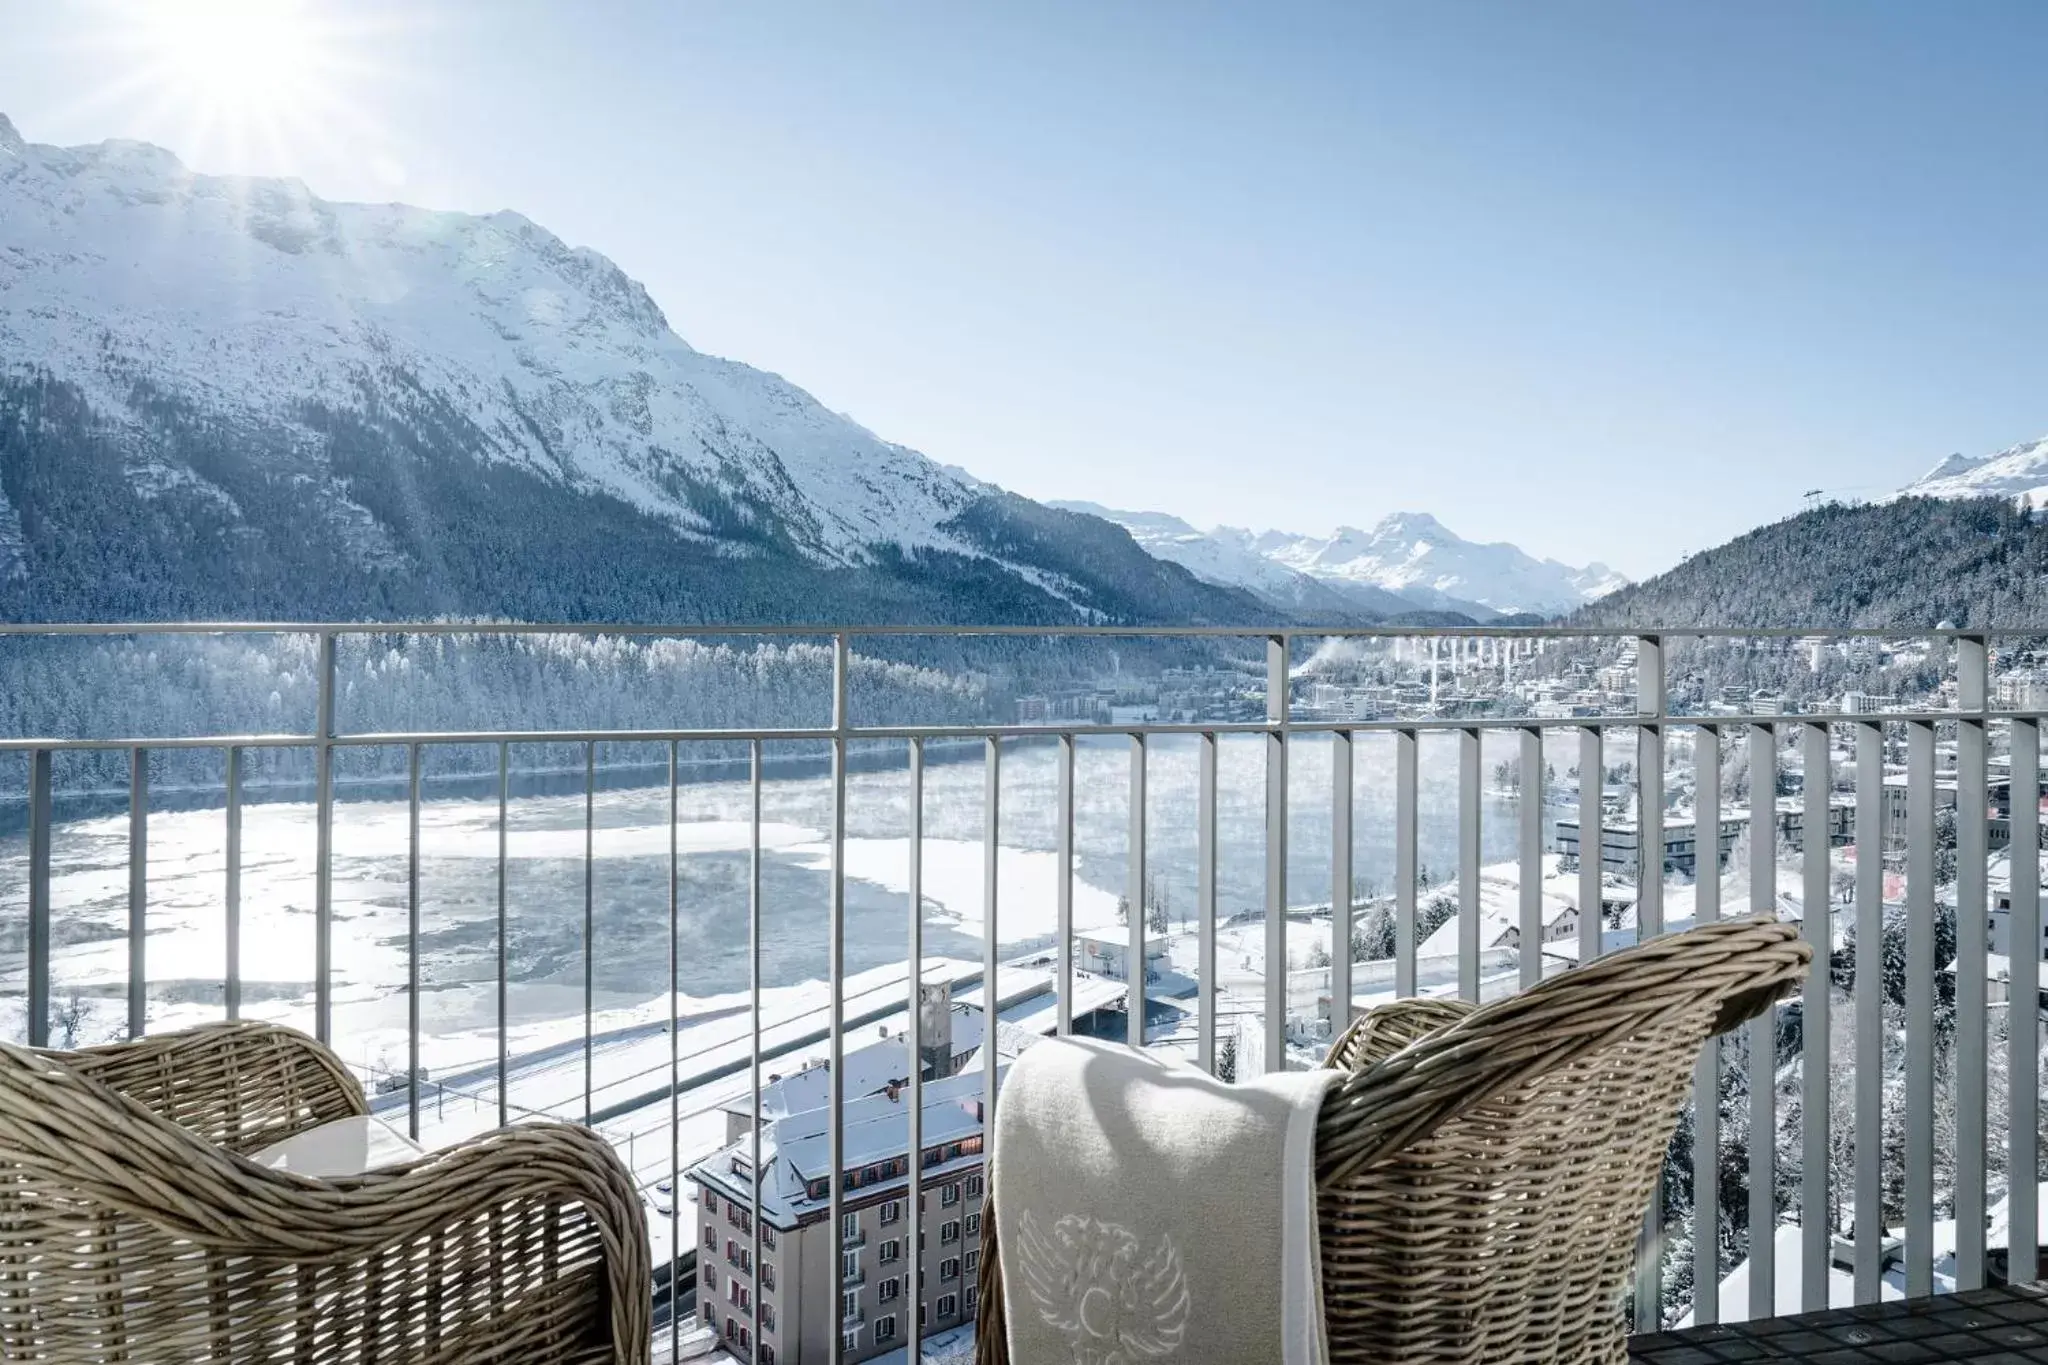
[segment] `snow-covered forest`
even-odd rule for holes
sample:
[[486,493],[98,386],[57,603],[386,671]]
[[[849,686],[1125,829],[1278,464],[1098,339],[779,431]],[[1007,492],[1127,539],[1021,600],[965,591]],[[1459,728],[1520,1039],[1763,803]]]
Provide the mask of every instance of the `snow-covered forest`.
[[[336,654],[335,722],[338,733],[566,729],[652,729],[830,725],[832,653],[828,643],[481,634],[341,637]],[[317,725],[318,642],[307,634],[263,636],[168,636],[98,639],[12,638],[0,643],[0,736],[41,738],[161,738],[215,735],[311,734]],[[854,655],[848,682],[850,715],[860,723],[958,723],[987,717],[991,690],[986,676]],[[60,790],[126,789],[129,757],[122,749],[68,754],[55,771]],[[218,785],[223,765],[218,750],[158,749],[151,754],[151,782],[169,787]],[[244,771],[251,785],[310,781],[314,752],[304,746],[247,750]],[[337,749],[336,772],[340,780],[404,773],[407,754],[397,745]],[[435,745],[422,754],[430,774],[495,771],[496,756],[472,746]],[[527,770],[583,764],[580,745],[519,745],[516,765]],[[692,745],[694,758],[718,757],[735,745]]]

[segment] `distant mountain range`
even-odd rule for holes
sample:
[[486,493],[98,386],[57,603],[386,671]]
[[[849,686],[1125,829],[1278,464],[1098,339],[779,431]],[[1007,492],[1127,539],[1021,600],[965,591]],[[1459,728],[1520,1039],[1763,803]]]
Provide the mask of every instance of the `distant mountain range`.
[[1600,563],[1578,568],[1531,556],[1511,544],[1465,541],[1427,513],[1399,513],[1386,517],[1368,531],[1343,526],[1327,537],[1223,527],[1202,531],[1178,518],[1161,513],[1120,511],[1082,502],[1060,502],[1053,505],[1102,517],[1125,527],[1143,548],[1211,583],[1242,588],[1275,605],[1292,609],[1301,604],[1392,614],[1408,611],[1456,612],[1481,622],[1511,615],[1553,616],[1570,611],[1616,590],[1628,580]]

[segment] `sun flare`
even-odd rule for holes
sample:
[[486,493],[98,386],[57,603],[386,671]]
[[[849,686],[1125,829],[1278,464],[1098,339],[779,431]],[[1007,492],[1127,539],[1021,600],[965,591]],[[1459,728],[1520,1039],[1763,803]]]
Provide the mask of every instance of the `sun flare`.
[[323,73],[320,34],[305,6],[292,0],[158,0],[144,10],[144,40],[154,57],[165,94],[203,108],[219,119],[234,121],[289,119],[318,97]]

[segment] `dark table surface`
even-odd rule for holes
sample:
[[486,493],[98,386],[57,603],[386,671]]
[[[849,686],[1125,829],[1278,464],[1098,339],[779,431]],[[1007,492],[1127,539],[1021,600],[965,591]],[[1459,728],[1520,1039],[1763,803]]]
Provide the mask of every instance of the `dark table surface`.
[[2048,1284],[2031,1283],[1737,1324],[1717,1325],[1636,1337],[1631,1343],[1632,1365],[1721,1365],[1725,1362],[1803,1362],[1807,1365],[1940,1365],[1945,1362],[1968,1362],[1972,1365],[2048,1365]]

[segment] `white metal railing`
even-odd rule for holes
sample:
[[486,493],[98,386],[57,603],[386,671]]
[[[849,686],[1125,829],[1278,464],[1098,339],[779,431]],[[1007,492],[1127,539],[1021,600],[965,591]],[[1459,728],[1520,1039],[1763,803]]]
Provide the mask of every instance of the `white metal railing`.
[[[1721,916],[1722,877],[1672,882],[1663,866],[1668,777],[1690,787],[1695,829],[1720,830],[1732,765],[1747,767],[1747,830],[1773,832],[1747,859],[1747,906],[1779,908],[1779,787],[1796,769],[1804,835],[1794,884],[1817,966],[1802,999],[1702,1057],[1689,1129],[1691,1159],[1666,1182],[1690,1190],[1689,1210],[1653,1209],[1644,1233],[1635,1321],[1658,1326],[1677,1308],[1666,1287],[1690,1276],[1695,1319],[1714,1320],[1724,1273],[1724,1115],[1747,1119],[1740,1166],[1747,1218],[1733,1220],[1732,1243],[1749,1261],[1748,1316],[1774,1314],[1776,1228],[1796,1209],[1803,1309],[1824,1307],[1840,1238],[1860,1303],[1882,1294],[1890,1226],[1901,1230],[1904,1292],[1981,1286],[1993,1268],[1987,1236],[1993,1157],[2003,1157],[2008,1274],[2031,1280],[2037,1252],[2040,907],[2036,849],[2040,846],[2039,711],[1991,706],[1992,641],[2022,638],[1963,631],[1915,632],[1921,706],[1884,713],[1824,703],[1791,715],[1708,698],[1715,659],[1785,657],[1787,644],[1848,655],[1900,632],[1498,629],[738,627],[444,623],[0,625],[0,646],[13,637],[291,636],[307,639],[317,676],[310,731],[0,737],[0,756],[21,755],[23,860],[20,964],[0,963],[0,982],[19,981],[26,1042],[51,1042],[56,761],[69,753],[127,754],[126,1034],[150,1028],[150,754],[215,750],[223,770],[222,1010],[243,1013],[244,769],[252,753],[296,749],[313,754],[313,1032],[331,1039],[334,1019],[336,754],[363,749],[403,754],[406,1046],[400,1087],[411,1132],[451,1097],[501,1124],[527,1112],[511,1099],[512,1068],[571,1048],[582,1077],[571,1115],[665,1149],[666,1269],[678,1300],[699,1278],[684,1218],[685,1124],[720,1114],[719,1084],[752,1096],[750,1170],[760,1171],[760,1094],[767,1066],[822,1044],[827,1052],[832,1255],[842,1252],[845,1046],[850,1031],[905,1013],[910,1151],[923,1150],[919,971],[899,999],[848,997],[849,775],[858,756],[896,745],[907,787],[905,962],[926,962],[927,761],[981,761],[982,925],[978,982],[992,1012],[1000,973],[1006,756],[1051,751],[1055,1029],[1075,1029],[1078,758],[1125,747],[1123,882],[1130,963],[1146,962],[1156,807],[1169,746],[1194,747],[1171,781],[1193,786],[1195,1061],[1219,1067],[1220,1015],[1254,1020],[1257,1059],[1272,1070],[1384,988],[1478,998],[1611,948],[1613,919],[1646,936],[1665,931],[1667,893],[1682,887],[1697,923]],[[337,649],[345,640],[538,635],[643,638],[826,638],[831,646],[827,723],[761,727],[358,730],[337,727]],[[1264,717],[859,724],[848,709],[856,641],[919,638],[1233,645]],[[495,782],[494,1055],[469,1068],[475,1083],[422,1071],[422,756],[472,747],[492,756]],[[601,746],[653,746],[666,756],[667,1059],[599,1080],[597,813]],[[508,882],[516,748],[573,746],[581,754],[581,1037],[520,1050],[512,1039]],[[745,1034],[683,1048],[681,796],[693,745],[744,762],[748,986]],[[828,761],[825,1014],[765,1027],[763,898],[765,769],[771,745],[816,750]],[[1611,886],[1598,856],[1578,860],[1575,929],[1560,939],[1546,892],[1554,760],[1577,755],[1577,846],[1601,850],[1617,744],[1634,776],[1625,793],[1641,859],[1631,886]],[[1393,715],[1368,720],[1301,718],[1293,705],[1309,647],[1343,641],[1414,675]],[[1581,654],[1632,684],[1620,704],[1543,714],[1491,688],[1551,652]],[[1994,749],[2003,751],[2010,813],[2005,1049],[1995,1060],[1987,874]],[[1222,868],[1257,864],[1258,990],[1228,1009],[1218,945]],[[1304,746],[1328,747],[1327,894],[1320,904],[1291,893]],[[1289,918],[1328,918],[1327,1025],[1290,1000]],[[1361,754],[1392,759],[1368,817],[1389,816],[1388,887],[1358,895]],[[1224,745],[1256,742],[1264,788],[1255,820],[1225,813],[1220,788]],[[1887,872],[1903,875],[1903,1002],[1887,1003]],[[1837,884],[1828,806],[1854,796],[1854,886]],[[1427,896],[1423,830],[1447,824],[1452,874]],[[1425,751],[1449,746],[1450,800],[1425,807]],[[1942,999],[1938,910],[1953,904],[1953,1000]],[[1449,897],[1455,950],[1425,954],[1427,919]],[[1391,918],[1390,952],[1354,963],[1353,935]],[[1846,1098],[1831,1041],[1839,1006],[1854,1037]],[[1797,1109],[1797,1172],[1778,1170],[1781,1115]],[[919,1244],[921,1161],[909,1161],[906,1240]],[[1490,912],[1486,883],[1512,869],[1511,914]],[[764,1256],[758,1184],[746,1231],[751,1265]],[[985,1113],[994,1114],[997,1049],[983,1047]],[[1509,780],[1489,817],[1488,744]],[[1903,820],[1886,756],[1904,738]],[[1125,1009],[1128,1040],[1147,1042],[1145,1007]],[[1747,1086],[1747,1112],[1720,1103],[1731,1080]],[[1956,791],[1951,849],[1936,798]],[[1672,665],[1698,666],[1675,707]],[[1988,1085],[1996,1059],[2006,1072],[2002,1113]],[[1953,1213],[1953,1246],[1936,1241],[1937,1212]],[[845,1287],[834,1281],[828,1324],[842,1321]],[[1687,1265],[1669,1254],[1670,1238],[1691,1238]],[[1415,701],[1426,649],[1429,699]],[[1840,749],[1854,781],[1834,780]]]

